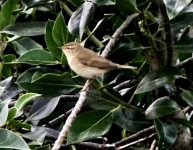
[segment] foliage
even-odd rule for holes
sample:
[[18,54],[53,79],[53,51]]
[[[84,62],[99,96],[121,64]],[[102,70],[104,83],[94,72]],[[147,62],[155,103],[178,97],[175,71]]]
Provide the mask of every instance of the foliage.
[[[94,149],[94,146],[87,144],[86,141],[108,148],[115,147],[119,149],[125,144],[124,139],[153,125],[155,126],[153,137],[130,146],[134,149],[143,148],[149,148],[155,138],[159,149],[171,149],[178,138],[179,124],[191,131],[193,126],[191,113],[188,120],[184,115],[179,117],[176,113],[192,110],[193,102],[193,62],[191,58],[193,50],[192,20],[193,16],[193,5],[191,0],[180,0],[175,2],[171,0],[150,1],[134,0],[65,0],[1,0],[0,5],[0,99],[0,148],[7,149],[32,150],[50,149],[56,139],[67,116],[77,100],[77,96],[86,80],[80,77],[74,77],[75,75],[68,66],[65,56],[60,48],[65,43],[75,41],[84,42],[85,46],[97,52],[103,51],[113,34],[123,23],[127,17],[136,13],[140,16],[133,20],[112,48],[107,58],[117,63],[124,64],[130,64],[138,67],[137,71],[124,69],[114,70],[95,80],[89,92],[83,109],[74,121],[66,139],[64,149],[78,148]],[[139,139],[151,133],[135,137]],[[179,63],[185,60],[190,60],[183,63]],[[103,143],[106,136],[107,142]],[[131,141],[125,141],[127,145]]]

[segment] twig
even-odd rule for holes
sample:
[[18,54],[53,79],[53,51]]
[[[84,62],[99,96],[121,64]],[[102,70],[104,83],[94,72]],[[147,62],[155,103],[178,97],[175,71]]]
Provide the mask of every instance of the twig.
[[177,65],[176,67],[182,68],[182,67],[191,62],[193,62],[193,57],[189,57],[191,58],[188,58]]
[[154,139],[151,145],[150,150],[156,150],[156,147],[157,141]]
[[79,97],[79,95],[61,95],[60,98],[60,100],[63,100],[64,98],[64,100],[77,101]]
[[87,148],[91,148],[92,150],[97,149],[95,150],[99,150],[114,149],[115,147],[115,145],[111,144],[101,144],[90,142],[81,142],[76,145],[78,145],[83,146]]
[[91,80],[87,80],[80,94],[79,100],[77,102],[74,108],[69,116],[66,121],[56,141],[55,142],[53,148],[52,146],[52,150],[59,150],[60,146],[63,142],[63,141],[67,134],[72,124],[72,123],[75,119],[80,110],[81,110],[82,106],[83,105],[87,95],[88,89],[89,91],[89,86],[92,81]]
[[131,24],[132,21],[138,17],[139,17],[139,13],[135,13],[131,15],[127,17],[127,18],[123,23],[115,32],[112,36],[112,37],[109,42],[106,46],[104,50],[101,55],[101,56],[106,57],[107,57],[109,53],[115,45],[118,40],[127,27]]
[[121,146],[118,148],[117,149],[117,150],[121,150],[129,147],[136,144],[147,140],[155,136],[157,134],[155,133],[152,134],[147,137],[143,138],[142,138],[136,141],[130,143],[123,146]]
[[154,125],[153,127],[152,125],[151,127],[144,129],[126,138],[122,140],[115,143],[116,147],[123,144],[124,143],[125,143],[130,140],[133,139],[134,139],[141,135],[146,133],[155,129]]

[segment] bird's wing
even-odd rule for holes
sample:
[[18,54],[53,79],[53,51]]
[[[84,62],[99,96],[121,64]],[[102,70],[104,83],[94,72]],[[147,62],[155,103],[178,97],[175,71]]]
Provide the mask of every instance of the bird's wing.
[[[109,60],[103,57],[98,55],[94,52],[90,50],[86,49],[86,51],[85,49],[86,53],[84,53],[84,56],[80,54],[78,60],[79,58],[79,62],[83,64],[91,67],[95,67],[103,69],[107,69],[109,70],[117,68],[117,65]],[[85,59],[86,58],[88,59]]]

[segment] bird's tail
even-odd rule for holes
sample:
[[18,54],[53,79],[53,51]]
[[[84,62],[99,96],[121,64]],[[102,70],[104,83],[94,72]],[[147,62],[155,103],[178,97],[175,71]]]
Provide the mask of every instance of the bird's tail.
[[138,67],[127,65],[118,65],[118,68],[121,69],[131,69],[136,70],[137,68]]

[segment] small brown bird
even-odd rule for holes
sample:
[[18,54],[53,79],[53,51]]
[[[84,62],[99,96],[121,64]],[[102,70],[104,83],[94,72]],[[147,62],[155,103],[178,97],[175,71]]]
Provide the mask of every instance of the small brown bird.
[[76,42],[71,42],[66,44],[61,48],[66,56],[68,63],[71,69],[77,74],[85,78],[91,79],[95,79],[95,78],[104,74],[109,71],[113,70],[114,69],[119,69],[123,68],[132,69],[137,69],[136,67],[125,65],[121,65],[114,63],[107,59],[99,55],[93,51],[86,48],[85,48],[78,43]]

